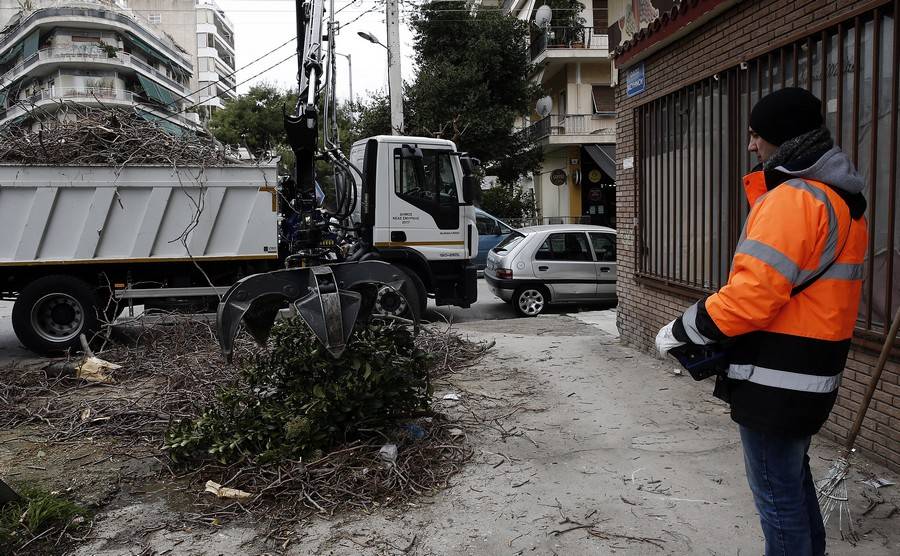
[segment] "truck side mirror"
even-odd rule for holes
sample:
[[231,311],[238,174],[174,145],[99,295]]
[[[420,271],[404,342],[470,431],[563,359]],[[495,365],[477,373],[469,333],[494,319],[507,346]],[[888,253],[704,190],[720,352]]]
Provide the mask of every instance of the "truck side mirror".
[[405,159],[412,159],[423,160],[424,157],[421,149],[412,145],[404,144],[401,148],[400,158]]
[[463,201],[467,204],[475,204],[480,201],[480,178],[475,175],[463,175]]
[[468,204],[477,204],[480,200],[480,194],[481,190],[480,185],[481,179],[476,172],[476,168],[481,165],[480,160],[466,156],[460,156],[460,162],[463,173],[463,201]]

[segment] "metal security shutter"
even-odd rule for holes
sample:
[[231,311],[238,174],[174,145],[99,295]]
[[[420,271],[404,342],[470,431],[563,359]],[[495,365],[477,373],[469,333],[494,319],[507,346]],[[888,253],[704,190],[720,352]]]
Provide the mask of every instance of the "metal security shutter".
[[613,88],[609,86],[596,85],[592,87],[592,92],[594,108],[595,113],[615,113],[615,93]]

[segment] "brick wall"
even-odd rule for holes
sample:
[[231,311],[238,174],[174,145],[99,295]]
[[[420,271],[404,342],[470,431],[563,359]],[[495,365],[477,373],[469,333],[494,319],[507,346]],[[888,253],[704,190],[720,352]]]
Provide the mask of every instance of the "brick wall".
[[[618,263],[617,286],[619,300],[618,325],[623,341],[643,350],[651,351],[657,330],[679,314],[699,296],[678,293],[639,283],[636,278],[637,258],[635,247],[636,226],[637,163],[633,169],[623,170],[623,158],[637,157],[634,107],[655,96],[678,89],[734,65],[756,53],[776,47],[783,40],[831,21],[835,22],[853,11],[873,5],[871,1],[856,0],[745,0],[703,25],[695,32],[678,40],[644,61],[646,92],[630,99],[626,97],[624,72],[616,91],[617,113],[617,183]],[[900,470],[900,362],[895,358],[889,361],[866,417],[857,445],[859,450],[878,463]],[[822,434],[839,441],[845,438],[855,416],[878,355],[870,349],[853,345],[840,391],[838,402]],[[703,383],[700,388],[711,388],[711,384]]]

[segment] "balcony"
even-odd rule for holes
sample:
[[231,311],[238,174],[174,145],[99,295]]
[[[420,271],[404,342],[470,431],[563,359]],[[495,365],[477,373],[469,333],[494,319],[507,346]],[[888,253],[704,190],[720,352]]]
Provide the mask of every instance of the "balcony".
[[139,96],[129,90],[98,87],[75,88],[71,87],[55,87],[48,89],[42,90],[13,104],[5,111],[0,108],[0,126],[12,120],[26,115],[31,111],[31,107],[43,107],[47,112],[47,106],[62,105],[61,101],[71,101],[85,104],[102,103],[129,106],[139,106],[144,109],[189,129],[197,129],[199,125],[197,115],[192,113],[173,113],[152,105],[143,104]]
[[570,114],[560,115],[550,114],[523,130],[534,141],[545,141],[550,144],[577,144],[586,140],[592,142],[615,142],[615,120],[613,115],[591,114]]
[[549,27],[546,32],[540,32],[531,43],[529,48],[530,58],[533,63],[539,63],[548,58],[569,57],[574,58],[608,58],[608,35],[595,33],[592,27]]
[[34,66],[39,63],[87,62],[104,63],[131,67],[139,70],[159,80],[182,96],[186,96],[189,92],[185,86],[139,59],[123,52],[117,52],[114,56],[110,56],[103,50],[96,46],[53,47],[41,50],[24,60],[0,77],[0,87],[6,87],[27,72]]
[[124,33],[130,32],[148,42],[174,62],[187,71],[192,72],[193,66],[188,55],[182,52],[175,42],[164,35],[155,31],[152,25],[126,9],[94,0],[74,0],[67,6],[56,0],[32,0],[33,11],[24,13],[22,19],[8,27],[0,38],[0,52],[19,41],[38,26],[47,26],[53,24],[70,24],[74,18],[89,18],[94,20],[90,24],[84,23],[88,27],[116,28]]

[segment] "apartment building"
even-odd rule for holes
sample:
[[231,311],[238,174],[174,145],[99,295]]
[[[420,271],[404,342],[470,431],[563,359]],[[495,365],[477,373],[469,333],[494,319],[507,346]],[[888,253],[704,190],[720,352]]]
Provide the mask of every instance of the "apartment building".
[[193,60],[195,71],[190,83],[193,101],[203,107],[201,114],[205,120],[211,111],[223,107],[225,100],[237,98],[235,75],[235,35],[233,23],[214,0],[128,0],[129,7],[166,33],[183,46]]
[[135,107],[140,115],[159,123],[173,134],[200,129],[198,114],[185,111],[194,67],[189,54],[166,35],[129,9],[124,0],[0,0],[0,126],[31,119],[37,113],[52,115],[58,112],[63,100],[94,106]]
[[612,72],[608,44],[607,0],[584,0],[580,2],[552,2],[556,8],[549,22],[540,25],[534,21],[541,2],[533,0],[506,0],[502,5],[503,12],[530,23],[531,37],[529,56],[534,67],[531,78],[547,95],[527,120],[521,122],[522,132],[531,134],[543,149],[544,161],[541,171],[523,182],[523,189],[533,192],[539,212],[538,223],[566,223],[579,222],[616,226],[615,183],[615,121],[614,90],[611,86]]
[[[892,317],[900,304],[900,186],[897,181],[900,169],[900,28],[897,23],[900,0],[611,0],[609,37],[620,81],[617,86],[618,233],[617,258],[618,327],[624,342],[651,351],[658,328],[727,281],[732,259],[749,209],[741,179],[757,162],[747,151],[750,109],[763,95],[785,87],[804,87],[822,99],[823,118],[837,144],[849,155],[866,183],[869,246],[863,272],[863,291],[852,345],[835,406],[822,434],[844,441],[858,413]],[[900,342],[894,342],[855,446],[878,462],[900,470]]]

